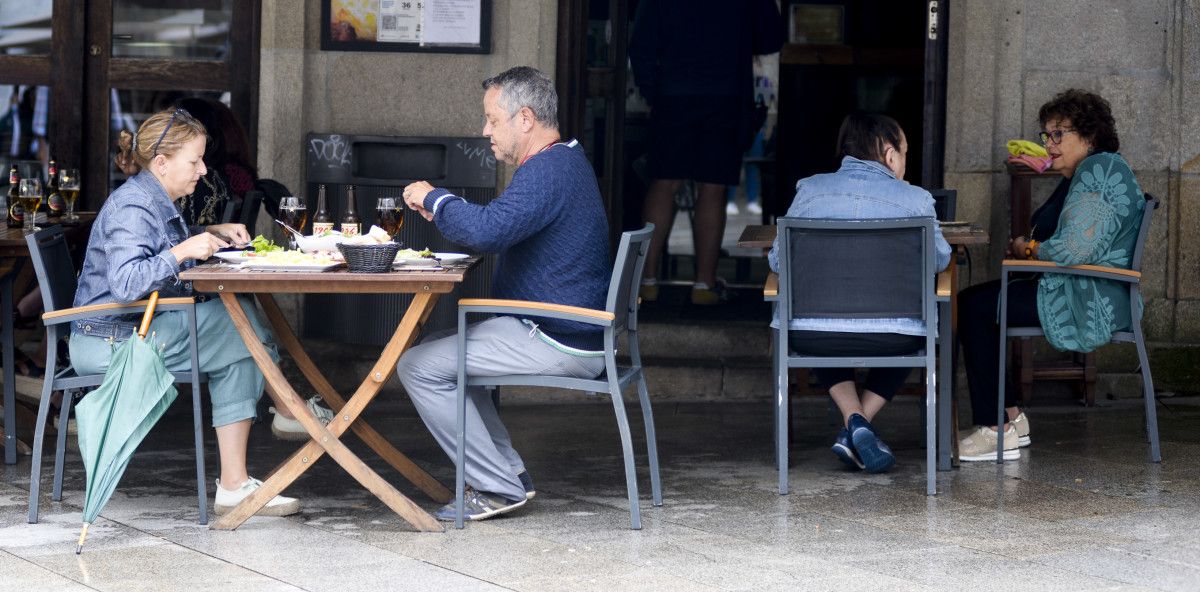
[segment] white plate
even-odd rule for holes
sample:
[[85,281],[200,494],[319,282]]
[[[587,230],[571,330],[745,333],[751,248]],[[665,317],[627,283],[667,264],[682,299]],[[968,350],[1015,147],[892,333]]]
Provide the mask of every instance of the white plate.
[[257,260],[248,260],[240,266],[246,269],[272,271],[303,272],[319,272],[328,270],[344,264],[338,261],[331,261],[324,263],[308,263],[286,264],[271,263]]
[[436,267],[442,264],[463,260],[469,257],[469,255],[460,253],[451,253],[433,252],[433,258],[422,257],[412,258],[397,258],[393,264],[393,269],[399,269],[405,267]]
[[460,253],[453,253],[435,252],[433,257],[443,262],[452,262],[462,260],[467,258],[471,255]]
[[244,262],[250,259],[245,256],[243,249],[236,251],[215,252],[212,256],[222,260],[228,263],[235,264]]

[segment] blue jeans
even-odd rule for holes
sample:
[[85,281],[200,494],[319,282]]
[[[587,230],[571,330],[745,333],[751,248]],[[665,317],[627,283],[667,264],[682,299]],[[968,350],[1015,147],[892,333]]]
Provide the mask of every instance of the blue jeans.
[[[228,313],[219,298],[196,304],[199,371],[207,374],[212,408],[212,426],[218,427],[255,417],[257,403],[263,392],[264,378],[236,330]],[[191,370],[188,317],[184,311],[170,311],[156,314],[149,328],[156,344],[161,347],[166,367],[173,372],[186,372]],[[69,342],[72,365],[78,374],[103,374],[108,367],[114,345],[104,338],[77,334],[72,335]],[[238,297],[256,333],[275,361],[279,358],[273,335],[263,322],[250,297]]]

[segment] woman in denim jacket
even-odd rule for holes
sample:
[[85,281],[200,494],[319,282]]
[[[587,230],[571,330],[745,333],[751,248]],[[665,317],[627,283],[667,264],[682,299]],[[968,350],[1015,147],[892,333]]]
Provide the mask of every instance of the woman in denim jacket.
[[[908,144],[899,123],[889,117],[876,114],[857,113],[849,116],[842,123],[837,141],[842,166],[834,173],[816,175],[799,181],[795,198],[787,213],[788,217],[839,219],[862,219],[935,217],[934,200],[929,192],[904,181]],[[819,382],[828,388],[844,419],[844,425],[837,434],[832,450],[846,465],[874,472],[886,471],[896,462],[891,450],[876,434],[870,422],[899,389],[910,372],[911,368],[871,368],[860,396],[852,368],[816,368],[815,373]],[[924,323],[914,319],[797,319],[790,322],[789,346],[795,351],[808,354],[838,356],[905,355],[921,349],[925,343]],[[936,265],[939,270],[945,269],[950,259],[950,247],[935,224]],[[778,272],[778,236],[768,258],[771,269]]]
[[[186,227],[174,202],[192,191],[204,172],[205,128],[184,110],[162,111],[143,122],[135,137],[125,132],[121,139],[122,146],[142,170],[112,193],[103,205],[92,228],[73,306],[142,300],[157,289],[162,297],[192,295],[191,284],[179,280],[178,273],[226,246],[250,242],[246,229],[242,224],[222,224],[196,229]],[[246,451],[251,422],[264,387],[264,378],[240,338],[220,300],[213,299],[196,304],[200,372],[207,374],[221,463],[214,512],[223,515],[261,485],[247,474]],[[103,373],[109,364],[114,342],[130,338],[137,320],[125,314],[74,322],[69,343],[71,358],[76,371],[87,374]],[[164,362],[171,371],[191,370],[187,315],[180,310],[156,314],[149,328],[163,348]],[[299,511],[299,501],[278,495],[258,513],[265,515],[287,515]],[[265,328],[251,302],[242,302],[257,333],[277,360],[272,334]]]

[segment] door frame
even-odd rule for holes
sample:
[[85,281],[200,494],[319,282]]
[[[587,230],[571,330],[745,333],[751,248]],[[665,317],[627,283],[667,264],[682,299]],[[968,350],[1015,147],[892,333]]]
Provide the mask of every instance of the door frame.
[[627,46],[629,23],[628,0],[593,0],[608,3],[610,41],[607,45],[606,67],[589,67],[586,60],[589,13],[589,0],[559,0],[556,58],[556,89],[559,95],[560,128],[563,137],[576,137],[594,152],[598,148],[587,144],[593,140],[584,136],[588,98],[605,98],[605,115],[600,158],[605,165],[596,174],[610,229],[610,245],[615,246],[619,242],[624,212],[624,167],[625,90],[627,85]]
[[231,91],[231,108],[245,126],[252,153],[257,149],[259,54],[261,23],[261,0],[233,0],[230,27],[230,52],[224,61],[204,61],[177,59],[112,57],[112,12],[114,0],[53,0],[51,22],[51,46],[48,55],[0,55],[0,81],[6,84],[50,86],[50,105],[48,139],[55,159],[60,163],[81,170],[81,208],[97,208],[108,195],[110,131],[110,88]]

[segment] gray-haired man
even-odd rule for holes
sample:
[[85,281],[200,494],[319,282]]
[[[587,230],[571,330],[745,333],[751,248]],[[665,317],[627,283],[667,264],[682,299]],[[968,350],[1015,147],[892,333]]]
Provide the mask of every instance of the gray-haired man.
[[[490,138],[495,158],[518,168],[505,191],[486,205],[475,204],[423,181],[405,187],[404,198],[409,207],[431,220],[446,237],[477,251],[499,254],[491,291],[494,298],[554,303],[596,309],[603,309],[609,276],[608,226],[594,172],[577,140],[561,141],[557,123],[557,96],[550,78],[532,67],[516,67],[484,81],[485,136]],[[603,370],[602,332],[598,327],[569,321],[498,316],[468,327],[466,370],[472,376],[531,374],[594,378]],[[533,492],[533,485],[489,396],[479,388],[468,391],[466,427],[466,512],[468,519],[478,520],[519,508]],[[399,376],[426,425],[449,456],[456,452],[457,345],[453,336],[422,343],[405,353],[398,365]],[[453,503],[435,513],[440,520],[455,520]]]

